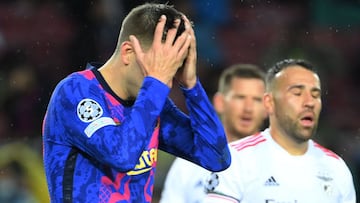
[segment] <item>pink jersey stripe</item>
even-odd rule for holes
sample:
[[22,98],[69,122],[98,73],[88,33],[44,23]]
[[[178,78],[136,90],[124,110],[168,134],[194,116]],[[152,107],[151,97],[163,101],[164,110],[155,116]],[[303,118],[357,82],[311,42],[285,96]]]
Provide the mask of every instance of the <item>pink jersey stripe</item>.
[[326,155],[334,158],[339,159],[339,156],[330,150],[326,148],[315,142],[314,143],[314,147],[318,148],[326,154]]
[[84,71],[79,71],[79,72],[82,76],[83,74],[85,78],[89,80],[91,80],[95,78],[95,76],[92,71],[88,70],[82,70]]
[[266,138],[259,134],[257,134],[252,136],[251,136],[246,139],[243,140],[239,142],[231,144],[231,148],[232,147],[238,151],[239,151],[245,148],[252,146],[254,146],[262,142],[266,141]]
[[239,202],[233,198],[217,194],[211,193],[210,192],[207,196],[213,199],[216,199],[216,201],[221,202],[237,203]]

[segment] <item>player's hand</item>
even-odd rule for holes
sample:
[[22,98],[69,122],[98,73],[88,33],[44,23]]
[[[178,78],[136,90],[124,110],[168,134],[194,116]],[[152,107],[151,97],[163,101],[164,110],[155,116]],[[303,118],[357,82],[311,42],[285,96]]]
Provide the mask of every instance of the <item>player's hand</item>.
[[196,47],[196,40],[194,31],[192,27],[192,25],[188,18],[184,15],[182,17],[185,22],[185,30],[184,32],[188,33],[191,37],[191,41],[187,56],[183,64],[183,67],[180,68],[176,74],[175,78],[181,85],[189,89],[195,86],[197,78],[196,71],[197,56]]
[[155,78],[166,84],[171,88],[172,86],[172,81],[176,72],[182,64],[187,55],[188,49],[191,43],[191,39],[188,32],[183,32],[174,42],[178,28],[180,23],[180,18],[174,21],[175,28],[169,29],[166,35],[166,39],[162,43],[162,38],[166,21],[166,16],[162,15],[155,29],[154,37],[153,42],[150,48],[145,52],[140,45],[138,40],[134,35],[130,36],[130,40],[132,43],[135,53],[137,62],[142,69],[145,76],[150,76]]

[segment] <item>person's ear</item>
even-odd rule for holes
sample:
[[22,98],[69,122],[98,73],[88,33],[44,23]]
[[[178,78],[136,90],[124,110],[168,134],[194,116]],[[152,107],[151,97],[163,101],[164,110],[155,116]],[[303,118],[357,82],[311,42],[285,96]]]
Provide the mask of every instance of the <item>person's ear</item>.
[[216,92],[214,96],[213,97],[213,104],[215,109],[217,113],[221,114],[224,110],[224,105],[225,99],[223,94],[219,92]]
[[263,101],[265,109],[265,111],[267,114],[268,115],[272,114],[274,111],[274,106],[273,95],[270,93],[265,93],[263,97]]
[[130,41],[125,41],[121,44],[120,49],[120,54],[122,62],[126,65],[129,65],[131,63],[131,59],[134,52],[132,45]]
[[269,114],[265,109],[263,112],[263,117],[264,121],[266,119],[268,119],[269,115]]

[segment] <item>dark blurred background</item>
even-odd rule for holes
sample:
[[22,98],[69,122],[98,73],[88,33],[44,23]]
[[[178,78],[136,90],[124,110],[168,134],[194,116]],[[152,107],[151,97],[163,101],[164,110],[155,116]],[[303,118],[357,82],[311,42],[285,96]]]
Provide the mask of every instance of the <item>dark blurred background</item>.
[[[155,2],[174,4],[177,9],[183,12],[194,22],[198,48],[198,70],[200,78],[211,99],[216,90],[218,77],[223,69],[234,63],[254,63],[266,69],[275,62],[289,57],[306,59],[314,63],[319,69],[323,87],[323,109],[318,134],[315,138],[319,143],[341,155],[352,170],[357,190],[359,190],[360,152],[360,69],[360,0],[354,0],[222,0],[176,0]],[[44,0],[2,0],[0,4],[0,162],[0,202],[47,202],[47,190],[42,167],[41,124],[52,90],[59,81],[71,72],[84,69],[86,63],[91,61],[104,62],[110,57],[115,48],[122,19],[133,7],[144,2],[137,0],[88,0],[66,1]],[[157,202],[168,169],[174,157],[159,152],[158,169],[153,202]],[[174,89],[170,95],[180,107],[184,108],[181,93]]]

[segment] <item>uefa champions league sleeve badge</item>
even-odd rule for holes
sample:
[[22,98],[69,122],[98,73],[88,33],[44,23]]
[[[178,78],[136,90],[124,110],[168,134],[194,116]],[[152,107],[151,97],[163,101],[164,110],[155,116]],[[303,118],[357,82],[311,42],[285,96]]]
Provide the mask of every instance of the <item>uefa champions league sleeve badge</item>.
[[87,98],[80,101],[77,107],[77,114],[80,120],[87,123],[90,122],[91,122],[101,117],[103,113],[103,110],[101,106],[94,100]]

